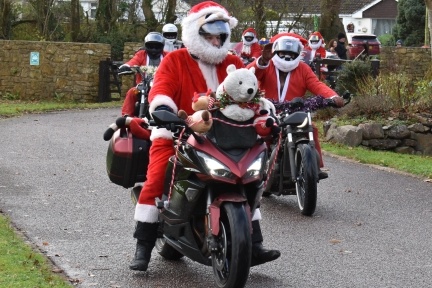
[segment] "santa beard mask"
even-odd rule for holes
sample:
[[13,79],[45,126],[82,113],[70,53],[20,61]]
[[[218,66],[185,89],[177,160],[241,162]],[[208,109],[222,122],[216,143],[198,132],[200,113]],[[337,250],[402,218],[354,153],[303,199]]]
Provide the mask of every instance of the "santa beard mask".
[[297,68],[301,60],[301,56],[299,56],[295,59],[290,61],[285,61],[287,60],[280,58],[278,55],[274,55],[272,58],[273,63],[277,69],[278,69],[284,72],[289,72]]
[[202,61],[209,64],[218,64],[222,62],[226,57],[228,53],[229,41],[229,35],[223,45],[219,48],[214,46],[206,40],[202,36],[198,35],[199,36],[192,37],[185,39],[184,43],[188,49],[189,53],[197,57]]
[[316,43],[311,43],[309,40],[309,46],[314,50],[316,50],[321,47],[322,43],[322,40],[320,40]]

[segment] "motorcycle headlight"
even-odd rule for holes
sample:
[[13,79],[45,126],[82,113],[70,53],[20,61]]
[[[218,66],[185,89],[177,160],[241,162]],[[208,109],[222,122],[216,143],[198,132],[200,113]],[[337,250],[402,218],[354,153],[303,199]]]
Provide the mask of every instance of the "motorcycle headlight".
[[262,169],[264,162],[265,152],[262,152],[251,164],[248,168],[246,174],[245,173],[245,178],[258,177],[262,173]]
[[222,177],[232,179],[236,178],[235,177],[235,176],[230,170],[230,169],[214,158],[206,154],[199,151],[197,151],[197,154],[200,159],[205,165],[209,173],[213,176]]

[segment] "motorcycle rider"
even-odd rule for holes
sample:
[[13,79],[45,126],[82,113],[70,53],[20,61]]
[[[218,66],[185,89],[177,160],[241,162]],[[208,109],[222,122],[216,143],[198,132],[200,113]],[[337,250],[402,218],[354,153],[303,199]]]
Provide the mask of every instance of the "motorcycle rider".
[[[229,15],[226,9],[219,4],[212,1],[206,1],[193,6],[182,22],[182,39],[187,49],[181,49],[168,53],[158,70],[149,96],[150,106],[150,112],[161,110],[169,110],[175,113],[180,109],[185,110],[189,115],[193,113],[192,107],[192,97],[195,92],[205,92],[209,89],[214,91],[227,75],[226,69],[229,64],[233,64],[238,68],[244,67],[240,57],[228,54],[230,42],[231,29],[237,25],[237,19]],[[163,191],[165,171],[169,158],[175,154],[171,132],[164,128],[153,128],[150,137],[151,143],[147,180],[141,191],[135,211],[136,228],[133,236],[137,239],[136,252],[133,260],[129,267],[133,270],[146,271],[151,257],[151,252],[155,245],[157,235],[159,211],[155,205],[155,197],[161,198]],[[277,259],[280,255],[279,251],[265,249],[262,244],[263,240],[258,220],[262,217],[258,208],[253,216],[252,226],[253,230],[252,237],[252,264],[256,265]]]
[[[159,66],[162,59],[166,56],[167,52],[163,51],[165,40],[161,33],[155,32],[149,32],[146,36],[144,40],[144,44],[143,48],[137,51],[133,57],[127,62],[119,67],[119,75],[126,74],[130,73],[132,71],[130,67],[135,65],[140,66]],[[138,100],[135,91],[134,86],[127,91],[121,112],[124,117],[124,115],[133,116],[137,116],[135,111],[136,109],[136,104]],[[135,80],[137,85],[141,83],[142,79],[141,75],[137,74]]]
[[242,32],[242,42],[237,43],[234,49],[234,50],[238,56],[239,55],[244,61],[245,65],[249,64],[251,62],[261,55],[262,51],[262,49],[259,43],[258,42],[257,33],[255,29],[253,28],[248,28]]
[[165,39],[165,42],[164,51],[169,52],[179,49],[183,47],[184,47],[182,42],[176,38],[178,38],[178,29],[174,24],[170,23],[163,25],[162,32],[162,34]]
[[303,57],[303,61],[309,65],[313,63],[314,59],[318,57],[322,59],[326,57],[325,42],[320,32],[317,31],[310,34],[307,44],[304,49],[305,53]]
[[[255,67],[256,71],[255,73],[260,83],[260,89],[265,90],[265,97],[279,102],[290,101],[296,97],[303,97],[308,90],[315,95],[320,95],[326,98],[332,98],[338,107],[342,107],[344,104],[343,98],[338,95],[335,91],[319,80],[308,64],[302,62],[302,53],[307,40],[295,33],[282,32],[272,37],[270,43],[266,45],[263,50],[262,56],[252,63],[247,67]],[[313,130],[316,148],[320,156],[320,168],[324,167],[322,157],[317,128],[314,126]],[[320,179],[324,179],[328,177],[327,173],[320,170],[319,175]]]

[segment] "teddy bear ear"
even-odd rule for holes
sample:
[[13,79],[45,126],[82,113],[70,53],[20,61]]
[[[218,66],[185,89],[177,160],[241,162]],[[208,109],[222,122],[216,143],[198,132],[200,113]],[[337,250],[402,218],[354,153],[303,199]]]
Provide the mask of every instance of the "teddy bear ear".
[[249,70],[250,71],[253,73],[255,73],[255,67],[250,67]]
[[229,64],[226,70],[228,74],[236,70],[236,68],[234,64],[230,64],[230,66]]

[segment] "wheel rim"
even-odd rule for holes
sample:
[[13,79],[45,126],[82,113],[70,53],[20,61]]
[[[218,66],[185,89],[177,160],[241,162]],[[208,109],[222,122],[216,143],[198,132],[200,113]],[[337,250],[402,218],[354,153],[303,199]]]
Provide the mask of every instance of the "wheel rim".
[[302,161],[301,162],[302,156],[303,155],[297,155],[297,160],[298,174],[296,184],[296,192],[298,200],[299,207],[302,211],[304,209],[305,193],[306,193],[305,188],[305,180],[304,178],[305,168]]
[[166,240],[163,238],[157,238],[155,245],[157,250],[160,251],[165,244]]
[[218,238],[218,251],[213,253],[212,252],[212,257],[215,264],[219,278],[220,279],[227,279],[229,274],[229,264],[227,260],[227,254],[228,244],[226,230],[224,225],[221,221],[220,224],[220,235]]

